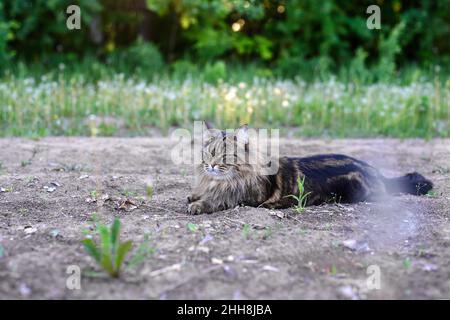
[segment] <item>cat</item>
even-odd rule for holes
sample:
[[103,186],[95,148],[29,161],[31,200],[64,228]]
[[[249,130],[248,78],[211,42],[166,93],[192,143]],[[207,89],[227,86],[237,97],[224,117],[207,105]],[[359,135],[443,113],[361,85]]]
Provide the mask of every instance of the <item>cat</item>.
[[[433,183],[415,171],[396,178],[386,178],[375,168],[364,162],[345,155],[335,154],[324,154],[301,158],[295,157],[279,157],[278,170],[276,174],[261,174],[255,164],[248,163],[249,144],[248,127],[245,125],[230,133],[222,131],[217,131],[213,134],[208,133],[204,141],[202,153],[202,162],[196,169],[196,181],[191,194],[188,198],[188,213],[192,214],[209,213],[229,209],[241,205],[274,209],[287,208],[299,203],[291,196],[299,194],[299,179],[303,182],[306,206],[317,205],[331,202],[354,203],[369,200],[374,200],[383,195],[404,193],[416,195],[426,195],[433,187]],[[237,144],[245,146],[243,154],[239,154],[233,146]]]

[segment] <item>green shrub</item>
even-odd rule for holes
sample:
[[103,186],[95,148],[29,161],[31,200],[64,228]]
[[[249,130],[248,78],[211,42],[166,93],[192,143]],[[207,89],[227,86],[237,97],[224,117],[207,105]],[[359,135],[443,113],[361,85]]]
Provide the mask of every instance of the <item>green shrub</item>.
[[164,67],[163,57],[158,49],[153,43],[145,42],[140,38],[129,48],[118,50],[111,54],[109,62],[114,68],[116,68],[122,72],[129,73],[137,73],[144,76],[150,76],[161,71]]
[[171,69],[175,78],[183,78],[189,75],[194,75],[198,73],[199,71],[197,65],[187,60],[178,60],[171,65]]
[[387,37],[382,36],[380,40],[379,51],[379,59],[378,64],[376,69],[378,78],[380,80],[389,80],[395,76],[396,66],[396,56],[401,52],[402,48],[400,44],[400,40],[406,25],[402,22],[395,26]]
[[226,64],[222,61],[216,61],[218,62],[211,63],[207,63],[204,69],[204,80],[210,83],[217,83],[220,79],[225,80],[227,75],[227,69]]

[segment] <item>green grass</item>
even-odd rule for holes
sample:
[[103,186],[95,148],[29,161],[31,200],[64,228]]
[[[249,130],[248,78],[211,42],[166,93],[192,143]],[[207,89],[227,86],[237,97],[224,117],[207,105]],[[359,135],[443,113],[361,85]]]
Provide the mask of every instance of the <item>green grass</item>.
[[252,228],[249,224],[245,224],[243,227],[242,231],[242,235],[244,239],[248,240],[250,238],[252,230]]
[[154,189],[152,185],[151,184],[147,184],[146,187],[146,196],[150,199],[152,198],[154,191]]
[[89,78],[89,72],[84,73],[51,72],[38,76],[31,76],[25,72],[5,75],[0,82],[0,136],[25,136],[33,138],[52,135],[92,135],[95,127],[95,135],[108,136],[118,136],[149,135],[155,127],[166,133],[170,127],[182,127],[191,128],[193,120],[207,120],[222,128],[232,128],[247,122],[250,126],[270,128],[293,129],[295,134],[304,136],[363,137],[385,136],[402,138],[413,137],[450,137],[450,114],[448,103],[450,80],[444,75],[429,77],[413,76],[395,81],[376,83],[365,83],[356,79],[347,80],[343,77],[323,77],[304,82],[301,78],[287,79],[259,76],[257,72],[244,76],[228,72],[226,79],[209,82],[201,76],[179,76],[166,74],[150,79],[138,78],[121,74],[101,74],[95,79]]
[[410,259],[408,258],[406,258],[403,262],[403,267],[407,270],[411,269],[412,265],[412,263]]
[[198,225],[190,222],[187,224],[187,228],[190,232],[194,233],[197,232],[199,228]]
[[304,212],[306,206],[307,200],[308,195],[309,197],[310,192],[305,192],[305,177],[302,178],[298,177],[297,180],[297,184],[299,192],[298,191],[298,196],[296,195],[290,195],[288,196],[294,198],[297,202],[297,203],[294,207],[297,213],[301,213]]
[[[98,245],[92,238],[86,238],[81,241],[86,251],[105,272],[110,276],[115,278],[119,277],[121,268],[124,262],[126,257],[130,252],[133,246],[133,242],[129,240],[122,242],[120,240],[120,221],[116,218],[109,228],[97,220],[95,224],[95,233],[99,235],[100,241]],[[148,236],[146,236],[143,243],[139,247],[128,263],[126,268],[132,268],[138,265],[148,256],[154,252],[153,248],[149,247],[148,242]]]

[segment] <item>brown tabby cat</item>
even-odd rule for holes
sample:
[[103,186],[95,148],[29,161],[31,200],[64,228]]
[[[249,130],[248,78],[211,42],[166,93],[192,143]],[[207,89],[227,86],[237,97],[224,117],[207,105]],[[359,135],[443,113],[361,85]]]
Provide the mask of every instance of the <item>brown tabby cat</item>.
[[[261,174],[254,165],[246,162],[244,158],[248,152],[248,133],[247,126],[243,126],[232,133],[226,133],[220,130],[218,135],[212,135],[204,141],[203,152],[203,162],[196,170],[196,184],[193,189],[192,194],[188,199],[189,204],[188,212],[192,214],[210,213],[235,207],[239,205],[258,206],[269,208],[284,208],[296,205],[296,200],[289,195],[299,195],[297,179],[304,180],[304,191],[307,196],[306,205],[317,205],[333,201],[351,203],[374,199],[382,195],[389,194],[407,193],[417,195],[423,195],[433,188],[432,182],[415,172],[396,178],[386,178],[377,170],[365,162],[344,155],[332,154],[318,155],[304,158],[286,157],[279,158],[279,166],[277,174],[267,175]],[[231,147],[237,143],[245,144],[245,152],[242,156],[236,152],[237,148]]]

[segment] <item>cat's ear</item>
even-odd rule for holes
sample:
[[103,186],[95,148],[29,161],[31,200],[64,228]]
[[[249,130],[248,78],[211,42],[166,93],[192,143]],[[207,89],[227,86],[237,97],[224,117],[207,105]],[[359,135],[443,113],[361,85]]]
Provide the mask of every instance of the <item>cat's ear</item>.
[[249,142],[249,138],[248,127],[247,123],[236,130],[235,135],[238,141],[242,142],[246,144]]
[[222,136],[222,134],[220,130],[216,129],[212,129],[212,126],[209,126],[211,125],[204,121],[203,120],[202,124],[203,144],[205,145],[212,140]]
[[203,121],[204,126],[208,129],[214,129],[211,123],[207,121]]

